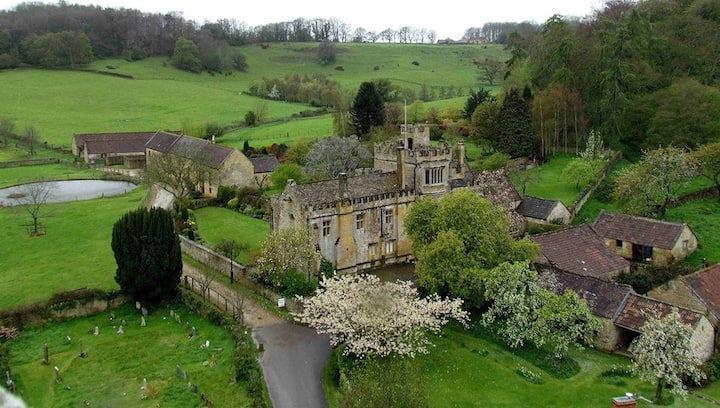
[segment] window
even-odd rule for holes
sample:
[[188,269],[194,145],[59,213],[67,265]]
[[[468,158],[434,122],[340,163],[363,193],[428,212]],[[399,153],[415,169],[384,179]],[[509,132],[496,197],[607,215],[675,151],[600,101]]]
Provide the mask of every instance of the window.
[[616,247],[618,248],[622,248],[623,244],[623,241],[621,240],[616,240]]
[[435,167],[431,168],[425,168],[425,185],[432,185],[443,184],[444,180],[444,167]]
[[391,209],[384,209],[383,211],[383,215],[384,219],[383,220],[385,225],[387,226],[391,226],[393,221],[393,210]]
[[355,224],[356,230],[359,230],[364,228],[364,219],[365,214],[363,213],[357,213],[355,217]]
[[370,243],[368,246],[368,247],[369,256],[372,258],[376,257],[378,254],[378,247],[377,243]]
[[329,220],[322,220],[322,236],[324,237],[330,235],[330,229],[331,221]]
[[394,241],[386,241],[385,244],[385,254],[392,254],[394,251]]

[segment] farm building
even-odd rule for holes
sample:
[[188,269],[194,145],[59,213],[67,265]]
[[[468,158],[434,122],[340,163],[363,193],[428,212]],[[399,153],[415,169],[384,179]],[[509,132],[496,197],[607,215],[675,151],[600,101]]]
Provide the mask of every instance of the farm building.
[[630,262],[606,247],[603,240],[588,223],[582,225],[566,228],[556,231],[530,236],[530,239],[539,245],[541,252],[536,262],[553,266],[561,270],[578,274],[609,280],[615,277],[621,272],[626,272],[630,270]]
[[215,171],[215,175],[210,179],[196,187],[203,195],[216,198],[218,185],[242,187],[248,187],[255,186],[253,165],[243,153],[235,149],[217,145],[209,141],[188,136],[159,131],[155,133],[145,146],[148,164],[152,159],[154,155],[168,154],[194,161]]
[[72,154],[82,159],[86,163],[112,165],[117,165],[121,164],[131,168],[140,168],[144,167],[145,161],[145,144],[152,138],[156,131],[144,132],[106,133],[75,134],[72,141]]
[[524,196],[519,206],[518,211],[529,223],[542,224],[567,224],[571,221],[571,216],[570,212],[567,208],[561,201],[545,199],[528,196]]
[[623,257],[634,262],[651,263],[659,266],[668,265],[674,262],[685,258],[696,250],[698,246],[698,239],[687,224],[656,220],[648,218],[611,213],[601,211],[594,223],[594,228],[600,236],[604,239],[607,246]]

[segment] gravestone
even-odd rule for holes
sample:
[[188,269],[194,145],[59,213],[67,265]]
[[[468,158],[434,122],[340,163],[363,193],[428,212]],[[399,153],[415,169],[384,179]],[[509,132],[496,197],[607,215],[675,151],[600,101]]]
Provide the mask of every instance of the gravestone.
[[178,365],[176,365],[176,374],[181,378],[186,381],[187,379],[187,375],[185,371]]
[[191,387],[193,393],[197,394],[198,392],[198,388],[197,384],[193,383]]
[[109,316],[109,320],[112,321],[115,319],[115,312],[113,311],[111,311]]
[[124,334],[124,329],[122,323],[118,328],[117,333],[120,334]]
[[79,357],[83,358],[86,357],[86,354],[83,349],[83,342],[81,339],[79,342],[80,351],[79,353]]
[[99,334],[99,327],[97,326],[95,326],[93,334],[95,335],[93,336],[98,336]]
[[146,378],[143,378],[142,384],[141,386],[141,390],[143,391],[147,391],[147,382]]
[[72,340],[70,336],[66,336],[66,343],[69,344],[73,341]]
[[143,308],[142,306],[141,311],[143,317],[147,317],[148,315],[148,311],[144,306]]
[[146,327],[146,321],[144,316],[141,316],[141,321],[140,326],[142,327]]
[[61,383],[63,382],[62,377],[60,373],[60,371],[58,367],[56,366],[54,366],[54,370],[56,374],[56,381],[57,383]]
[[142,309],[141,308],[141,303],[138,301],[136,301],[135,304],[135,308],[138,310]]
[[6,372],[7,381],[6,379],[6,386],[7,390],[11,393],[15,393],[15,385],[13,380],[11,379],[10,372],[8,369]]
[[193,326],[191,330],[190,336],[188,337],[192,338],[195,337],[197,333],[196,332],[196,328]]

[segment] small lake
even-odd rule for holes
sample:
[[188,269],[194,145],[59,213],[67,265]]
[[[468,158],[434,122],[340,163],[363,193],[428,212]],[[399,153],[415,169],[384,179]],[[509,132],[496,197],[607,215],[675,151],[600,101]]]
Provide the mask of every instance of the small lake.
[[40,199],[33,199],[32,195],[44,194],[45,190],[45,186],[49,186],[49,194],[46,200],[42,201],[55,203],[71,201],[86,200],[95,198],[113,196],[123,194],[135,189],[137,185],[124,181],[102,180],[68,180],[66,181],[60,181],[32,183],[0,189],[0,206],[11,206],[41,201]]

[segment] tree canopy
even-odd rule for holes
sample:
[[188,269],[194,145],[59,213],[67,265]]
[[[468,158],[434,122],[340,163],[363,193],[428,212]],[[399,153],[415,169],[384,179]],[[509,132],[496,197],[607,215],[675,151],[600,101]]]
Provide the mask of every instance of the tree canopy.
[[179,239],[175,232],[173,219],[169,211],[159,208],[145,209],[141,208],[127,213],[116,222],[113,227],[111,245],[117,265],[115,280],[123,292],[140,301],[157,302],[176,294],[182,271],[182,257]]
[[450,295],[464,298],[470,305],[477,306],[483,305],[483,292],[482,281],[487,271],[505,262],[524,261],[532,259],[538,252],[537,245],[527,239],[515,240],[510,234],[509,222],[506,214],[487,200],[470,190],[463,189],[445,196],[438,200],[426,197],[419,199],[411,208],[404,221],[405,228],[412,240],[413,252],[417,258],[416,269],[420,285],[429,291],[437,293],[443,296]]
[[305,157],[305,165],[306,173],[315,179],[320,179],[335,178],[341,173],[350,173],[356,169],[363,167],[370,167],[373,157],[369,150],[363,146],[355,136],[345,137],[336,137],[323,138],[314,143]]

